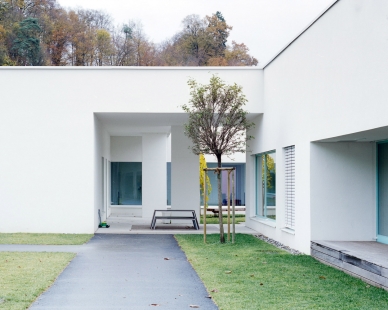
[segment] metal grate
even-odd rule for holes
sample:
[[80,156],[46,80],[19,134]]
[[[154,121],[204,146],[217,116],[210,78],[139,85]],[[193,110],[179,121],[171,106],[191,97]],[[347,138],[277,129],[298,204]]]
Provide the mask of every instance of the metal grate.
[[285,225],[287,228],[294,229],[295,227],[295,146],[290,146],[285,148],[284,147],[285,161],[285,219]]

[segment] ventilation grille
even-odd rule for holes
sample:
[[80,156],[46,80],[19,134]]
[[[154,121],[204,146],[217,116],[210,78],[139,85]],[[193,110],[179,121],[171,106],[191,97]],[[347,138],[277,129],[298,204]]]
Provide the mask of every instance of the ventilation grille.
[[286,198],[285,205],[285,225],[287,228],[294,229],[295,227],[295,146],[290,146],[285,148],[284,147],[285,159],[285,200]]

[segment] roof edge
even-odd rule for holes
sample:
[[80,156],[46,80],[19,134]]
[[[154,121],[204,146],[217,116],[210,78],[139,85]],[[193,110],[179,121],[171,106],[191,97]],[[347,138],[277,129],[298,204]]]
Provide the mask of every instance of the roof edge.
[[301,36],[311,27],[324,15],[336,4],[341,0],[336,0],[326,8],[323,12],[319,14],[317,18],[316,18],[298,35],[289,43],[283,48],[270,60],[263,66],[262,67],[263,70],[268,66],[279,56],[291,45]]
[[204,67],[183,67],[161,66],[149,66],[145,67],[141,66],[0,66],[0,70],[142,70],[200,70],[200,71],[228,70],[263,70],[263,68],[257,67],[235,66],[212,67],[208,66]]

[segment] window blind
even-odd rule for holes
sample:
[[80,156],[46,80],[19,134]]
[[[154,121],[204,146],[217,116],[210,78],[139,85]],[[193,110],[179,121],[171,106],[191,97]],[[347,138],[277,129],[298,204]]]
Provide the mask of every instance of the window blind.
[[285,148],[284,147],[285,161],[285,200],[286,198],[285,205],[285,225],[287,228],[294,229],[295,227],[295,146],[290,146]]

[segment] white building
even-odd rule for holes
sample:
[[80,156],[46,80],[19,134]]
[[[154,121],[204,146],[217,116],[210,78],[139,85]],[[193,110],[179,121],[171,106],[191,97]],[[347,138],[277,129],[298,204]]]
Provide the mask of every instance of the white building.
[[[384,0],[339,0],[262,69],[246,68],[0,68],[1,105],[0,124],[0,180],[1,232],[39,232],[92,233],[98,228],[97,210],[102,209],[104,218],[112,212],[139,215],[149,219],[154,209],[167,207],[166,163],[171,161],[171,208],[199,209],[198,158],[188,150],[189,142],[182,132],[186,117],[180,106],[189,100],[188,77],[207,83],[212,73],[217,73],[225,82],[241,84],[249,102],[247,109],[257,126],[249,133],[256,137],[250,144],[246,158],[246,190],[247,226],[302,252],[310,253],[311,240],[388,242],[388,143],[388,86],[388,2]],[[110,162],[124,162],[141,163],[141,177],[137,166],[126,167],[132,174],[134,191],[125,196],[111,197]],[[135,199],[137,204],[129,206],[111,204],[116,199]]]
[[[123,68],[29,67],[2,67],[0,71],[1,98],[0,131],[0,202],[3,223],[0,232],[94,233],[98,227],[98,209],[102,211],[103,220],[112,213],[139,216],[151,220],[154,209],[167,209],[167,163],[171,161],[171,208],[199,210],[199,158],[188,149],[189,143],[183,132],[183,125],[187,118],[181,107],[190,99],[187,81],[191,77],[202,83],[207,83],[213,73],[218,73],[226,82],[242,84],[249,102],[248,107],[252,118],[262,112],[263,84],[263,72],[258,68]],[[133,185],[121,188],[119,182]]]
[[[247,158],[247,190],[249,197],[247,201],[248,225],[266,235],[309,254],[310,240],[330,240],[369,241],[376,240],[387,243],[388,237],[387,171],[388,157],[385,141],[388,137],[388,54],[388,2],[383,0],[370,1],[362,0],[341,0],[336,3],[271,62],[264,67],[264,91],[263,114],[254,119],[257,125],[252,133],[256,138],[251,145]],[[276,160],[276,221],[260,217],[262,207],[261,190],[257,190],[255,178],[262,179],[255,163],[264,152],[270,152]],[[292,164],[286,161],[287,147],[294,147],[294,186],[285,177]],[[291,196],[295,199],[292,205]]]

